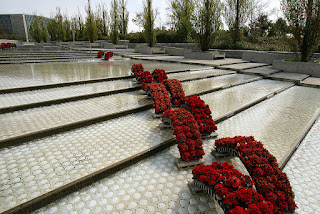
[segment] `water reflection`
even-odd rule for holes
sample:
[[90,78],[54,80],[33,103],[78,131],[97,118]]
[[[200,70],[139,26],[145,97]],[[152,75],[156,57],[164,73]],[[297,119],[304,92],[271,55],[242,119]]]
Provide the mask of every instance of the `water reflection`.
[[186,95],[194,94],[194,92],[200,93],[205,91],[214,89],[215,88],[238,83],[251,79],[255,78],[255,76],[249,75],[236,74],[232,74],[230,75],[222,76],[218,77],[205,79],[182,83],[184,90]]
[[146,70],[152,71],[157,68],[167,70],[171,70],[203,68],[203,66],[174,63],[155,62],[142,60],[131,60],[123,59],[125,60],[101,61],[96,61],[66,62],[62,63],[60,62],[31,64],[3,65],[0,66],[0,81],[2,89],[7,88],[28,86],[77,81],[81,81],[86,80],[102,78],[115,77],[130,75],[131,64],[142,63]]

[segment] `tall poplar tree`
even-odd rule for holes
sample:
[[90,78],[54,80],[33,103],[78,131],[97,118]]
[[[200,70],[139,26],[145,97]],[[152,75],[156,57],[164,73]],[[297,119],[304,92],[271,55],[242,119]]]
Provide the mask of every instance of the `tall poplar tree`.
[[152,0],[145,0],[144,5],[144,32],[145,40],[149,47],[153,47],[156,42],[156,39],[154,29],[154,24],[155,16],[154,11],[152,8]]
[[93,42],[98,39],[97,29],[95,20],[94,15],[91,9],[90,0],[88,0],[87,14],[85,26],[86,31],[86,35],[89,41],[92,42]]

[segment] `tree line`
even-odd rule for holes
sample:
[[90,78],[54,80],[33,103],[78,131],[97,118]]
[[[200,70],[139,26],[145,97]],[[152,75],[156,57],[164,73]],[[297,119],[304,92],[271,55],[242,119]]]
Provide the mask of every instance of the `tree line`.
[[[254,44],[258,43],[262,40],[267,40],[274,37],[273,41],[284,39],[287,33],[292,33],[293,38],[287,39],[291,48],[301,51],[301,61],[310,61],[312,54],[319,48],[320,38],[320,0],[280,0],[285,19],[280,18],[274,23],[268,19],[268,14],[263,10],[267,5],[260,0],[169,0],[170,21],[167,24],[171,27],[168,31],[155,26],[155,20],[159,19],[157,12],[152,6],[152,0],[143,0],[143,12],[137,13],[133,21],[143,28],[143,32],[133,33],[128,34],[128,23],[129,15],[126,0],[111,0],[111,7],[109,12],[103,4],[99,4],[95,12],[91,9],[90,0],[88,0],[88,4],[86,10],[87,15],[84,21],[80,14],[69,19],[61,14],[59,8],[54,16],[45,25],[40,19],[34,19],[30,28],[30,34],[35,41],[47,41],[46,35],[50,35],[51,40],[69,41],[76,40],[89,40],[92,42],[98,39],[111,39],[114,44],[118,42],[119,38],[132,40],[135,42],[146,42],[149,46],[153,46],[157,41],[164,42],[198,42],[202,51],[206,51],[214,47],[238,48],[243,49],[246,43]],[[228,28],[228,30],[223,30],[223,22]],[[221,41],[218,45],[217,41]]]
[[33,20],[30,26],[29,31],[31,37],[34,41],[39,42],[43,41],[46,42],[50,40],[53,41],[81,41],[88,40],[92,42],[99,39],[108,39],[112,38],[112,40],[115,44],[119,41],[119,36],[127,34],[129,14],[127,7],[127,0],[112,0],[110,12],[109,12],[105,4],[97,4],[95,11],[92,8],[89,0],[86,7],[86,16],[84,20],[79,11],[78,14],[70,18],[66,15],[62,15],[60,8],[57,8],[54,16],[52,17],[44,24],[43,20],[38,16],[34,16]]

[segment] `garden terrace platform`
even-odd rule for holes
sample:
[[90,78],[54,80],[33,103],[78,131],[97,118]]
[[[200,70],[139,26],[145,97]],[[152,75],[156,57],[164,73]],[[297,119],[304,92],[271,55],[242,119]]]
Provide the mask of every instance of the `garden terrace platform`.
[[265,77],[269,77],[271,75],[275,73],[282,72],[279,70],[273,69],[272,66],[265,66],[263,67],[251,68],[239,71],[241,72],[239,73],[250,74],[255,74],[260,75]]
[[[3,108],[75,97],[75,100],[36,107],[30,106],[23,110],[6,113],[1,113],[1,130],[4,141],[6,133],[12,137],[30,133],[39,133],[32,138],[22,138],[20,142],[15,140],[0,149],[1,194],[0,201],[0,212],[70,213],[75,212],[114,213],[215,213],[215,205],[208,195],[191,195],[187,185],[192,176],[191,169],[178,170],[175,165],[175,160],[179,155],[170,129],[160,129],[161,120],[152,117],[152,101],[138,91],[116,91],[135,87],[135,81],[129,79],[131,64],[142,63],[146,70],[158,68],[168,70],[168,76],[183,80],[183,87],[187,95],[198,94],[209,105],[217,124],[219,137],[242,135],[254,135],[280,162],[284,157],[319,107],[320,95],[318,88],[295,86],[292,82],[264,79],[260,76],[237,74],[231,70],[207,69],[214,64],[232,63],[245,64],[249,62],[226,59],[226,61],[212,60],[196,60],[191,63],[198,65],[185,64],[191,62],[166,63],[142,60],[101,61],[12,65],[0,65],[0,79],[2,90],[0,98]],[[316,213],[319,209],[319,189],[313,187],[318,184],[317,174],[318,168],[308,170],[308,162],[301,161],[300,154],[314,154],[317,158],[319,150],[316,144],[319,138],[318,121],[305,139],[285,168],[296,194],[297,212]],[[215,140],[205,139],[204,144],[206,165],[216,159],[209,155]],[[246,171],[238,158],[224,158],[217,161],[228,161],[241,171]],[[162,55],[149,57],[159,61],[167,61],[175,58]],[[90,97],[92,94],[111,91],[115,94]],[[52,127],[63,126],[67,124],[71,125],[67,128],[54,131]],[[131,110],[135,107],[136,111],[119,114],[122,110]],[[306,172],[311,179],[298,177]],[[122,50],[117,53],[133,55]],[[9,90],[23,88],[21,92]],[[58,85],[61,83],[71,83],[71,85]],[[40,88],[49,84],[53,87]],[[44,129],[51,130],[45,133]]]

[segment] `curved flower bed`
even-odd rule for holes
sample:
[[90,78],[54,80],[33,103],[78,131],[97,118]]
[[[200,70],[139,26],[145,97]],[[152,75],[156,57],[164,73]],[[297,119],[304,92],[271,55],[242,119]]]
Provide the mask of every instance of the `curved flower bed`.
[[180,105],[180,104],[183,100],[185,98],[185,94],[180,81],[176,79],[167,79],[163,81],[163,83],[166,87],[166,88],[171,95],[171,102],[176,106]]
[[148,93],[153,97],[154,101],[155,113],[158,114],[162,113],[166,110],[170,108],[171,106],[170,96],[164,85],[161,83],[151,83],[147,85],[147,93]]
[[104,59],[107,60],[109,60],[112,56],[113,58],[113,52],[109,52],[105,53],[104,57],[105,55]]
[[216,130],[217,130],[217,127],[214,122],[212,118],[211,111],[208,104],[207,106],[205,103],[200,97],[196,96],[192,96],[190,97],[185,97],[180,106],[181,107],[185,108],[190,111],[193,115],[198,124],[200,133],[204,135],[206,135],[210,134]]
[[142,89],[142,90],[146,91],[147,87],[148,84],[153,82],[153,77],[149,71],[145,71],[143,72],[138,75],[141,78],[139,79],[142,84],[143,82]]
[[[141,65],[143,64],[133,64],[131,70],[132,73],[134,74],[139,71],[143,72],[144,70],[143,66]],[[135,77],[136,79],[136,76]]]
[[156,82],[160,83],[166,79],[168,79],[167,75],[165,71],[166,70],[159,69],[155,69],[152,73],[153,77]]
[[97,56],[97,58],[102,58],[103,54],[104,56],[104,51],[98,51]]
[[185,109],[177,109],[173,110],[166,110],[161,117],[168,117],[171,124],[171,127],[178,143],[178,147],[180,154],[182,160],[187,162],[191,160],[197,160],[202,158],[205,153],[204,152],[202,145],[201,135],[198,129],[197,123],[191,113]]
[[294,195],[289,181],[285,173],[284,173],[279,169],[277,161],[275,157],[269,153],[269,151],[264,148],[262,143],[257,141],[251,136],[249,137],[237,136],[233,138],[222,138],[215,141],[216,151],[222,153],[230,152],[238,156],[246,167],[248,171],[253,179],[256,188],[259,193],[263,195],[266,200],[274,206],[274,213],[283,213],[288,212],[293,213],[295,209],[296,205],[294,201]]
[[253,188],[253,183],[249,176],[243,174],[227,163],[226,162],[222,164],[214,161],[211,165],[201,165],[197,166],[192,170],[194,182],[195,185],[205,190],[213,196],[214,196],[225,213],[235,214],[244,213],[254,213],[269,214],[273,213],[273,206],[264,199],[262,195],[256,192]]

